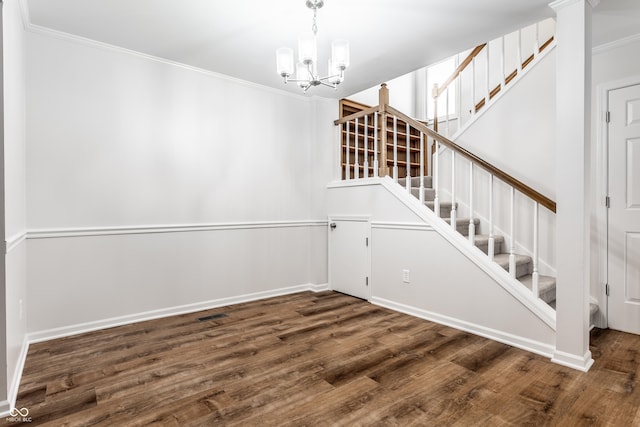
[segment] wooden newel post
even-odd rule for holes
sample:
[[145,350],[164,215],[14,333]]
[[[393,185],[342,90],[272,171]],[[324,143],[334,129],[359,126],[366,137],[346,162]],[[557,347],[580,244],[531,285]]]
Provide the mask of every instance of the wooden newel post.
[[386,83],[382,83],[379,92],[379,113],[380,121],[379,119],[380,127],[380,158],[379,177],[389,176],[389,168],[387,162],[387,108],[389,104],[389,92]]

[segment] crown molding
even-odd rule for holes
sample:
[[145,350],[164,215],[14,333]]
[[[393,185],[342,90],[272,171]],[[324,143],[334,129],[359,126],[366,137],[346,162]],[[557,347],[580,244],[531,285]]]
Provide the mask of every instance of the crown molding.
[[595,8],[600,2],[600,0],[557,0],[550,3],[549,2],[549,7],[550,7],[556,11],[557,11],[566,7],[582,1],[584,1],[589,4],[592,8]]
[[630,44],[636,43],[640,43],[640,33],[634,35],[626,37],[606,43],[593,47],[592,52],[593,55],[604,53],[610,51],[614,49],[623,47]]

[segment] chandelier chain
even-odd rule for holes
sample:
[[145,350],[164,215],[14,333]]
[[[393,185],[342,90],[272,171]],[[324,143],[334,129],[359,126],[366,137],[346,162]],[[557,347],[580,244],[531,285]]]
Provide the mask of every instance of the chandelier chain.
[[314,7],[313,9],[314,13],[313,18],[312,30],[314,35],[317,35],[317,29],[318,31],[316,19],[317,17],[317,7]]

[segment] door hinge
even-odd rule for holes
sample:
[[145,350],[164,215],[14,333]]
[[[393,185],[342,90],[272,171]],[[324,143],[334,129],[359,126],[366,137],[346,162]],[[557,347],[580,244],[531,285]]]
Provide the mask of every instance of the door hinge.
[[606,111],[605,114],[605,121],[606,123],[610,123],[610,111]]
[[367,248],[369,245],[369,239],[367,236],[365,239],[365,244]]
[[367,275],[365,278],[365,283],[367,287],[369,284],[369,280]]
[[605,285],[605,290],[606,296],[609,296],[610,294],[610,288],[608,283],[606,284]]
[[610,198],[611,197],[607,196],[605,198],[605,206],[608,208],[610,208]]

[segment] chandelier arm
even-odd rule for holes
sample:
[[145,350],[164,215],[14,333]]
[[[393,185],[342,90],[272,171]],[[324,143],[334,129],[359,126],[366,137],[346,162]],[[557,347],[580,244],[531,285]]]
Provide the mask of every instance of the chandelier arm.
[[333,88],[333,89],[337,89],[337,84],[335,83],[333,84],[327,83],[321,80],[319,80],[321,85],[322,85]]

